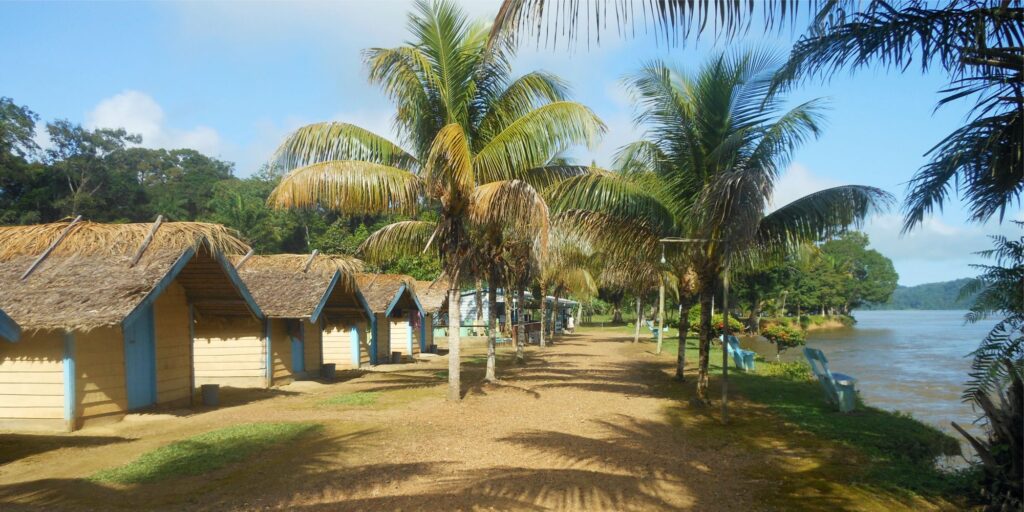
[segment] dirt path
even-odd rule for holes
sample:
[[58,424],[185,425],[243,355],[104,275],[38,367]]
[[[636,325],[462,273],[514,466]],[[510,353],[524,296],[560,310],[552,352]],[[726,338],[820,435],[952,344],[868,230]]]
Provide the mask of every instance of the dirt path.
[[[671,358],[650,354],[650,344],[633,345],[628,338],[576,334],[545,350],[531,348],[526,366],[512,367],[508,348],[501,353],[500,384],[483,384],[481,366],[471,362],[465,373],[466,399],[456,404],[445,402],[444,358],[358,375],[344,382],[329,384],[301,382],[272,391],[258,391],[225,398],[240,404],[202,413],[144,416],[70,435],[33,437],[0,434],[0,445],[6,452],[0,474],[0,508],[224,510],[229,509],[352,510],[771,510],[764,498],[773,494],[773,483],[762,477],[766,465],[806,470],[809,454],[780,439],[747,435],[743,443],[706,428],[714,422],[707,411],[687,409],[678,398],[679,386],[667,378]],[[323,432],[207,475],[134,486],[110,486],[86,479],[98,470],[120,465],[151,449],[187,436],[239,422],[312,421],[325,425]],[[332,406],[321,403],[328,398],[357,391],[379,393],[377,403],[369,406]],[[800,508],[857,508],[833,495],[828,500],[804,503]],[[741,429],[745,415],[764,415],[753,406],[736,417]],[[470,349],[466,358],[477,358],[481,349]],[[765,449],[751,451],[751,443],[763,443]],[[827,496],[829,489],[812,491]]]

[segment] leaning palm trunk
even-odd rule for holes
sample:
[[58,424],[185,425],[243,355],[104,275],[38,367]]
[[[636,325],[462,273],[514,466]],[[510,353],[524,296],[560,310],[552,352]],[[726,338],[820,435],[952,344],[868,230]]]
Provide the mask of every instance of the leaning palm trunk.
[[452,279],[452,287],[448,292],[449,331],[448,336],[449,380],[448,399],[456,401],[461,400],[460,363],[460,308],[458,307],[460,298],[460,292],[457,285],[457,279]]
[[640,330],[643,314],[642,302],[639,296],[636,299],[636,308],[637,316],[635,324],[635,330],[633,343],[638,343]]
[[525,320],[525,292],[521,287],[518,291],[518,309],[519,331],[519,342],[516,347],[515,360],[517,364],[522,364],[525,362],[524,351],[524,346],[528,341],[528,337]]
[[547,326],[546,313],[547,309],[546,305],[547,285],[543,284],[540,289],[540,310],[539,312],[540,316],[541,328],[539,329],[540,333],[539,343],[542,348],[546,346],[546,333],[545,333]]
[[712,311],[713,289],[711,286],[702,286],[700,294],[700,327],[699,350],[699,363],[697,389],[697,401],[705,405],[708,401],[709,374],[708,373],[710,354],[711,339],[713,335],[712,328]]
[[488,325],[487,358],[485,380],[492,382],[496,380],[495,372],[496,360],[497,315],[496,278],[495,273],[492,270],[488,287]]
[[680,381],[685,381],[685,377],[684,373],[685,367],[685,359],[686,341],[689,328],[689,313],[694,304],[694,296],[690,294],[680,294],[680,310],[678,344],[677,364],[675,378]]

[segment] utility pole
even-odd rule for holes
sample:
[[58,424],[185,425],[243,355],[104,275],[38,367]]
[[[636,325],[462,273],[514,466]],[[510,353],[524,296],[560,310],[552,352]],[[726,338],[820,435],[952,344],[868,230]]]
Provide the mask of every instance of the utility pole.
[[664,280],[664,275],[659,271],[659,304],[658,319],[657,342],[656,354],[661,354],[662,348],[664,325],[665,285]]

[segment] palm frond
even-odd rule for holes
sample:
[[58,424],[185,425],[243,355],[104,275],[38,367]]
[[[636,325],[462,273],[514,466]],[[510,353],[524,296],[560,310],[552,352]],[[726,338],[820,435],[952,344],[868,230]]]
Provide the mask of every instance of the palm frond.
[[605,125],[590,109],[578,103],[562,101],[548,104],[532,110],[514,121],[488,141],[486,145],[478,151],[473,160],[473,167],[478,182],[483,183],[517,178],[518,173],[545,165],[552,157],[566,149],[579,145],[592,146],[606,130]]
[[593,172],[564,180],[545,190],[545,194],[552,209],[556,212],[563,212],[573,210],[583,210],[597,212],[622,221],[645,225],[658,232],[669,232],[673,227],[673,215],[658,198],[651,194],[651,189],[641,187],[618,175],[605,171]]
[[383,227],[370,235],[359,247],[358,252],[365,260],[375,263],[381,263],[393,261],[403,256],[420,256],[429,250],[431,241],[436,232],[438,225],[432,222],[415,220],[392,223]]
[[364,161],[329,161],[310,165],[294,170],[284,176],[269,196],[267,203],[277,208],[310,208],[318,206],[343,213],[394,213],[411,214],[417,210],[422,191],[422,181],[415,175],[402,169]]
[[870,213],[884,211],[895,201],[892,195],[878,188],[863,186],[849,185],[830,188],[807,195],[781,207],[765,217],[757,226],[756,243],[763,247],[775,245],[788,245],[808,241],[817,241],[838,233],[850,226],[858,226]]
[[480,140],[485,141],[504,130],[510,123],[524,116],[531,110],[546,104],[554,102],[565,101],[568,95],[568,86],[563,80],[555,75],[544,72],[531,72],[520,77],[510,84],[494,98],[490,98],[486,108],[486,113],[479,123]]
[[288,136],[275,152],[271,162],[274,167],[289,170],[317,163],[340,160],[360,160],[413,171],[417,164],[416,159],[399,146],[383,137],[360,127],[351,124],[336,122],[325,122],[307,125],[297,130]]
[[471,192],[475,183],[472,167],[473,163],[468,140],[462,126],[455,122],[444,127],[435,137],[430,149],[425,168],[425,182],[433,197],[441,198],[456,195],[466,198]]
[[514,232],[538,235],[542,244],[546,245],[549,222],[548,208],[542,196],[528,183],[517,180],[493,182],[479,186],[472,192],[469,219],[476,224],[488,226],[500,226]]

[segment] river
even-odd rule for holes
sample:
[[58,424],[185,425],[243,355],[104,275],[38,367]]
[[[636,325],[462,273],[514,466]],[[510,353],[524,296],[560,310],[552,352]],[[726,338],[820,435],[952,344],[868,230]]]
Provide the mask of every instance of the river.
[[[992,320],[971,324],[964,324],[964,311],[862,311],[854,313],[857,323],[851,328],[814,331],[808,337],[807,346],[819,348],[826,354],[832,370],[852,375],[858,380],[857,386],[866,404],[885,409],[902,411],[960,437],[949,424],[952,420],[974,432],[971,423],[977,416],[970,405],[960,400],[971,361],[969,355],[996,322]],[[785,359],[802,356],[799,350],[791,350]]]

